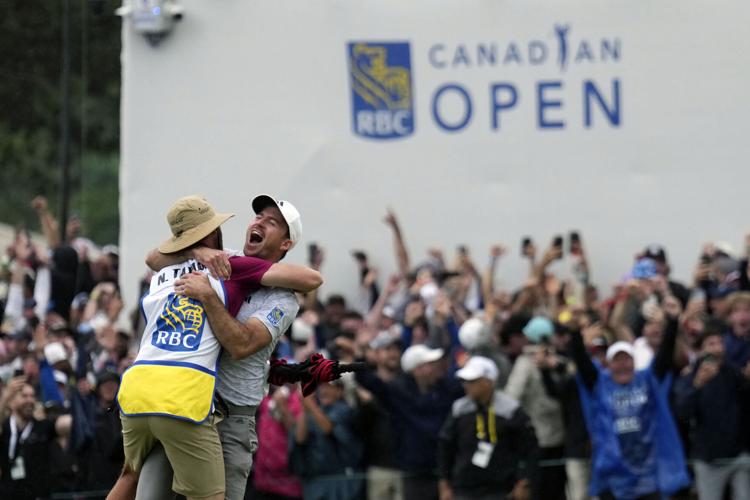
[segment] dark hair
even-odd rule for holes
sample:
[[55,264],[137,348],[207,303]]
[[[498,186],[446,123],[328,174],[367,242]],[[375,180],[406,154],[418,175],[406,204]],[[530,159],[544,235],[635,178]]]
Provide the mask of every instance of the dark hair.
[[725,326],[723,322],[719,320],[711,318],[706,321],[703,332],[701,334],[698,339],[697,344],[700,347],[702,347],[704,343],[709,337],[716,336],[722,336],[725,329]]
[[415,328],[421,327],[427,331],[428,333],[429,331],[429,324],[427,320],[424,316],[420,316],[422,317],[417,318],[414,322],[412,329],[417,329]]
[[338,294],[334,294],[329,296],[326,302],[327,307],[328,306],[335,305],[346,306],[346,302],[344,297]]
[[712,330],[705,330],[700,336],[697,342],[698,346],[702,348],[704,344],[707,339],[714,336],[717,336],[721,337],[722,333],[718,331],[714,330],[710,329]]
[[353,310],[347,310],[342,316],[342,320],[363,320],[363,316],[358,312]]
[[501,344],[506,347],[510,341],[510,337],[515,334],[523,334],[523,329],[532,318],[528,315],[524,314],[515,314],[510,316],[501,329],[500,334]]
[[569,334],[573,333],[572,332],[571,328],[563,324],[558,321],[553,321],[554,329],[554,333],[561,336]]

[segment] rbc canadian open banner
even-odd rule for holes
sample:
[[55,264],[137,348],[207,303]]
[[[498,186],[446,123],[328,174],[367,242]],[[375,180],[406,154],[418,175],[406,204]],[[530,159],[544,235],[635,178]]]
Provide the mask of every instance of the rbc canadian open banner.
[[288,255],[291,262],[305,262],[308,242],[316,242],[326,250],[324,295],[336,291],[354,295],[359,280],[351,249],[366,250],[384,278],[396,267],[389,230],[382,221],[387,206],[398,214],[414,264],[432,247],[441,247],[450,258],[458,245],[467,244],[478,266],[484,266],[489,245],[503,242],[510,250],[497,271],[501,286],[520,285],[528,268],[518,255],[519,240],[528,234],[543,248],[557,233],[579,230],[590,253],[593,281],[607,289],[629,270],[633,255],[651,242],[666,245],[675,276],[687,281],[704,240],[725,240],[740,248],[747,223],[750,144],[747,137],[750,38],[747,34],[748,2],[570,0],[563,2],[531,0],[431,0],[355,2],[336,0],[271,0],[212,2],[181,0],[185,17],[161,43],[153,47],[126,20],[123,24],[121,211],[122,282],[132,301],[146,251],[170,235],[164,216],[176,197],[201,193],[219,210],[238,214],[224,228],[224,246],[241,250],[254,194],[269,193],[296,204],[302,215],[304,241]]

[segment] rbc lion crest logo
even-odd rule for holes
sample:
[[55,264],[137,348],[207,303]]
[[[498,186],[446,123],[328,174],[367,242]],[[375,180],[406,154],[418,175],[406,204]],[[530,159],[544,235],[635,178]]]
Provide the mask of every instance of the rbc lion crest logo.
[[360,136],[375,139],[390,139],[404,137],[412,134],[414,130],[414,118],[410,54],[410,45],[406,42],[392,43],[352,42],[348,45],[349,70],[352,95],[352,116],[354,133]]
[[163,310],[156,323],[156,330],[153,334],[151,341],[153,346],[170,351],[194,351],[198,349],[206,320],[204,309],[200,301],[171,293]]
[[268,313],[267,317],[268,321],[275,326],[278,326],[280,321],[285,315],[283,311],[277,306],[276,306]]

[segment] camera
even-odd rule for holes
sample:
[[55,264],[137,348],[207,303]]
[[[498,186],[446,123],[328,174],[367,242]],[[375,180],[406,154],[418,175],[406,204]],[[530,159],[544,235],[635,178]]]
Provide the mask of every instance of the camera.
[[562,259],[563,243],[564,240],[562,235],[558,235],[554,237],[552,245],[555,249],[560,251],[560,255],[556,258],[558,259]]
[[363,251],[359,250],[355,250],[351,252],[351,253],[354,259],[361,263],[366,263],[367,261],[367,256]]
[[701,355],[700,355],[697,360],[697,366],[700,366],[703,362],[713,363],[715,364],[719,362],[718,361],[716,357],[712,354],[710,353],[705,353]]
[[527,256],[528,249],[533,243],[531,238],[527,236],[522,239],[521,245],[521,249],[520,253],[522,257],[527,257],[528,255]]
[[579,253],[581,249],[581,243],[580,234],[576,231],[571,231],[569,234],[569,253],[574,254]]

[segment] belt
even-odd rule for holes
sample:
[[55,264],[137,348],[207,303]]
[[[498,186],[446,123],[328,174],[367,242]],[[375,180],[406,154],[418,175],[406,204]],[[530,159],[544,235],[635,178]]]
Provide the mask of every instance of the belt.
[[246,405],[242,406],[234,404],[225,400],[217,393],[215,396],[215,405],[217,410],[226,417],[232,415],[255,416],[258,406],[256,405]]

